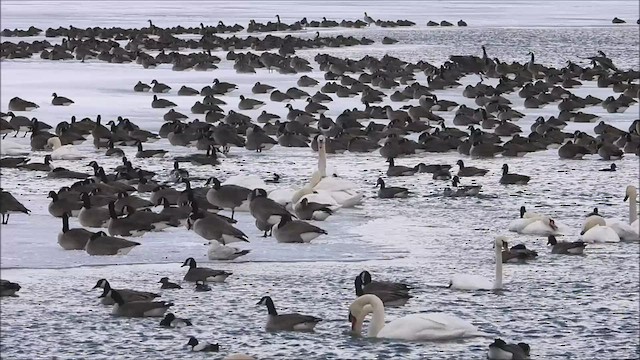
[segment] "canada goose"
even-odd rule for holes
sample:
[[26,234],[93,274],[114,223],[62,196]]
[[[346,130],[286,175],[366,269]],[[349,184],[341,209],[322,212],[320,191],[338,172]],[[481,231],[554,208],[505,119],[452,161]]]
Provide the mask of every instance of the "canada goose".
[[566,242],[558,242],[554,235],[549,235],[547,245],[551,245],[552,254],[558,254],[579,255],[583,254],[585,247],[588,245],[582,241]]
[[153,99],[151,104],[152,108],[161,108],[174,107],[178,105],[166,99],[164,99],[158,98],[156,94],[155,96],[154,94]]
[[123,150],[119,148],[114,147],[114,144],[112,140],[108,140],[108,147],[105,153],[105,156],[121,157],[125,156],[125,154]]
[[18,296],[14,294],[19,291],[22,287],[17,283],[2,279],[0,279],[0,297],[13,296]]
[[84,250],[87,242],[93,233],[85,229],[81,228],[77,228],[69,229],[69,216],[67,212],[62,215],[62,223],[63,221],[62,231],[58,235],[58,243],[63,249],[68,250]]
[[250,201],[249,206],[250,212],[253,217],[261,222],[273,225],[279,224],[282,217],[291,215],[286,207],[267,197],[266,190],[257,188],[252,191],[249,196]]
[[398,306],[403,306],[412,297],[409,293],[410,288],[406,284],[387,282],[379,282],[371,281],[371,274],[367,271],[362,271],[355,279],[355,286],[356,296],[359,297],[365,294],[373,294],[379,297],[387,307]]
[[265,105],[265,103],[261,101],[249,98],[246,98],[242,95],[240,95],[240,101],[238,104],[238,108],[241,110],[248,110],[257,109]]
[[575,144],[571,141],[568,142],[558,148],[558,154],[561,159],[582,159],[583,156],[590,153],[588,149],[583,146]]
[[216,270],[204,267],[197,267],[197,264],[194,258],[187,258],[181,267],[189,266],[189,269],[182,280],[186,281],[193,282],[199,281],[224,282],[228,276],[232,275],[232,273],[226,271],[220,270]]
[[59,96],[55,93],[53,93],[52,96],[53,97],[51,103],[52,105],[57,106],[66,106],[70,105],[74,103],[75,102],[65,97]]
[[179,284],[175,283],[169,281],[168,277],[162,277],[159,282],[160,283],[162,283],[161,288],[162,289],[182,289],[182,288]]
[[463,162],[462,160],[458,160],[456,164],[460,167],[457,174],[460,178],[461,177],[484,176],[489,170],[485,169],[482,169],[474,167],[466,167]]
[[275,87],[267,84],[263,84],[259,82],[256,82],[252,88],[252,93],[257,94],[265,94],[275,89]]
[[214,240],[224,244],[236,242],[248,242],[247,236],[240,230],[231,225],[226,219],[216,214],[206,214],[199,212],[192,212],[187,219],[187,229],[192,230],[199,235],[207,240]]
[[283,243],[308,243],[319,236],[327,233],[325,230],[301,220],[293,220],[290,214],[282,215],[279,223],[273,227],[273,234],[277,241]]
[[115,210],[115,202],[111,201],[108,205],[108,209],[110,217],[107,228],[110,235],[113,236],[142,236],[144,233],[153,229],[151,224],[135,221],[127,217],[119,218]]
[[388,166],[387,173],[386,171],[387,176],[411,176],[415,174],[418,170],[416,167],[410,167],[398,165],[395,165],[394,160],[395,159],[391,157],[387,159],[387,161],[389,165]]
[[136,246],[141,244],[121,238],[108,236],[104,231],[98,231],[89,238],[85,247],[85,251],[90,255],[125,255]]
[[114,204],[116,212],[123,212],[125,206],[129,206],[135,209],[139,209],[148,208],[155,206],[155,204],[148,200],[132,195],[130,195],[126,192],[119,192],[118,197]]
[[9,168],[18,168],[22,165],[26,165],[26,163],[29,159],[25,157],[5,157],[0,159],[0,167]]
[[137,147],[138,151],[136,153],[135,157],[137,158],[141,158],[160,157],[158,158],[164,157],[164,156],[167,152],[168,151],[159,149],[151,150],[143,150],[142,143],[139,141],[137,141]]
[[176,183],[181,181],[182,180],[189,179],[189,173],[187,170],[179,168],[179,163],[178,161],[174,161],[173,166],[173,170],[171,170],[169,174],[171,178],[171,181],[176,182]]
[[8,224],[9,216],[14,213],[23,213],[29,215],[30,211],[9,192],[5,191],[0,188],[0,214],[2,214],[2,224]]
[[528,360],[529,358],[530,348],[528,344],[524,343],[512,344],[508,344],[503,340],[498,338],[494,340],[494,342],[490,344],[487,356],[488,360]]
[[196,337],[191,336],[187,344],[189,346],[191,346],[191,351],[198,352],[218,352],[219,350],[219,346],[216,342],[216,344],[210,344],[205,342],[201,343],[195,338]]
[[312,220],[323,221],[331,215],[334,214],[328,204],[323,204],[315,202],[309,202],[308,198],[304,198],[294,206],[294,212],[297,217],[302,220]]
[[318,85],[319,83],[318,81],[306,75],[303,75],[298,79],[296,84],[300,87],[312,87]]
[[169,308],[174,305],[173,303],[161,301],[135,301],[125,302],[123,298],[117,290],[110,289],[109,295],[115,303],[113,306],[112,314],[116,316],[129,317],[162,317]]
[[201,280],[197,280],[195,283],[195,291],[198,292],[205,292],[213,290],[211,288],[205,281]]
[[315,326],[323,319],[317,317],[295,313],[285,314],[278,314],[273,301],[270,296],[263,296],[257,304],[258,305],[266,305],[268,312],[267,322],[265,329],[268,331],[313,331]]
[[[134,290],[130,289],[115,289],[120,295],[125,302],[136,301],[153,301],[153,299],[161,295],[155,293],[143,291]],[[104,289],[100,297],[102,304],[107,305],[111,305],[115,304],[114,300],[108,295],[112,289],[110,284],[105,278],[98,280],[92,289],[100,288]]]
[[509,184],[524,185],[528,183],[531,177],[524,175],[509,173],[509,169],[507,164],[503,164],[502,169],[502,175],[499,182],[504,185]]
[[538,255],[536,251],[525,248],[527,247],[523,244],[518,244],[509,248],[508,244],[505,240],[503,243],[502,256],[502,263],[522,263],[527,260],[531,260],[535,259]]
[[615,163],[613,163],[609,166],[611,167],[601,169],[598,171],[603,172],[615,172],[617,169],[617,167]]
[[147,92],[152,89],[150,88],[152,87],[147,84],[143,83],[140,81],[134,85],[134,88],[133,88],[135,92]]
[[478,195],[482,187],[481,185],[476,185],[458,186],[460,182],[460,178],[457,175],[453,177],[452,182],[453,189],[455,189],[455,191],[449,188],[445,188],[444,193],[445,196],[455,196],[453,197],[462,196],[474,196]]
[[18,97],[13,97],[15,98],[10,99],[8,107],[10,111],[30,111],[40,107],[38,105],[30,101],[25,100]]
[[379,198],[407,198],[410,193],[409,189],[402,187],[386,187],[384,180],[382,178],[378,178],[376,185],[376,187],[380,187],[377,194]]
[[180,96],[190,96],[199,95],[200,92],[197,90],[183,85],[178,91],[177,94]]
[[177,328],[188,326],[193,326],[192,322],[188,319],[174,317],[176,316],[172,313],[166,313],[164,318],[160,321],[160,326],[166,327]]
[[615,145],[607,142],[604,142],[597,145],[597,152],[601,159],[606,160],[618,160],[622,158],[625,153]]
[[162,83],[160,83],[155,79],[151,81],[151,84],[153,84],[152,91],[155,93],[166,93],[170,91],[171,89],[172,88],[167,85]]

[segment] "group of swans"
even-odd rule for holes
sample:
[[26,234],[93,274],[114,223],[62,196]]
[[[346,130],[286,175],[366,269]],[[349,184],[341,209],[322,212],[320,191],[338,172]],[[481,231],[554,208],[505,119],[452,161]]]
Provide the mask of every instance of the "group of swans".
[[628,223],[616,220],[605,219],[598,214],[592,214],[585,219],[581,232],[581,240],[590,243],[614,243],[622,241],[640,241],[640,225],[638,221],[637,198],[637,190],[635,186],[630,185],[626,187],[624,201],[629,201],[628,219]]
[[545,236],[554,235],[559,235],[564,231],[565,227],[559,224],[553,219],[545,215],[529,212],[528,213],[523,205],[520,209],[520,218],[512,221],[508,226],[508,230],[521,234]]

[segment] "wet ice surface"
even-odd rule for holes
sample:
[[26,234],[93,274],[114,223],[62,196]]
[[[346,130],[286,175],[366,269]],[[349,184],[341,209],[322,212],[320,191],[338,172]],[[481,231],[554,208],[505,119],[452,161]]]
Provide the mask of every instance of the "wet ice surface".
[[[529,343],[536,359],[638,358],[638,244],[588,245],[585,257],[551,256],[542,237],[518,235],[505,231],[521,205],[552,216],[572,228],[565,238],[576,240],[585,214],[596,205],[607,218],[627,220],[627,205],[622,201],[625,186],[638,183],[638,157],[628,156],[616,163],[620,170],[614,173],[595,171],[610,165],[594,156],[582,161],[559,160],[555,149],[512,159],[465,160],[469,164],[490,169],[488,175],[475,181],[483,185],[482,198],[446,198],[439,196],[445,184],[427,174],[387,180],[388,185],[408,186],[416,195],[406,200],[375,200],[375,180],[387,170],[378,153],[329,155],[329,168],[359,184],[367,199],[360,208],[343,210],[318,225],[330,232],[307,245],[277,244],[273,238],[263,239],[248,213],[239,213],[237,226],[249,235],[251,243],[238,245],[252,252],[232,263],[208,262],[203,238],[183,228],[148,234],[136,239],[143,244],[123,257],[91,257],[80,251],[63,251],[55,241],[62,222],[48,215],[46,193],[73,181],[48,179],[39,174],[2,168],[2,185],[33,211],[31,217],[15,215],[1,229],[2,278],[21,283],[20,298],[2,298],[1,353],[8,358],[113,358],[120,357],[175,358],[187,355],[185,344],[189,335],[221,344],[223,353],[244,352],[263,358],[408,358],[482,359],[491,338],[441,343],[413,343],[359,339],[348,336],[347,308],[353,297],[353,277],[366,268],[374,277],[408,282],[416,286],[415,297],[402,309],[388,309],[388,320],[414,312],[445,311],[467,319],[492,336]],[[287,23],[305,16],[358,19],[364,10],[374,17],[415,20],[420,26],[407,29],[323,30],[323,34],[365,36],[379,41],[385,35],[400,39],[399,44],[319,50],[340,57],[382,56],[386,53],[414,62],[421,59],[440,65],[450,54],[480,54],[479,44],[486,44],[490,55],[505,61],[526,61],[527,50],[536,52],[536,62],[560,67],[568,60],[584,64],[583,59],[601,49],[623,68],[638,67],[637,25],[609,26],[615,15],[634,23],[638,16],[636,2],[555,2],[539,2],[539,7],[517,2],[498,7],[498,2],[456,2],[427,6],[415,2],[370,4],[333,2],[330,8],[292,2],[197,3],[199,7],[159,1],[151,8],[148,2],[97,4],[82,8],[75,2],[33,2],[28,6],[2,1],[2,27],[55,26],[143,26],[149,17],[159,26],[199,24],[207,6],[215,7],[212,18],[245,25],[250,18],[265,22],[278,12]],[[267,101],[265,108],[244,112],[255,117],[263,110],[285,116],[284,104],[270,103],[267,96],[249,94],[255,80],[270,84],[283,91],[294,85],[299,76],[258,71],[256,75],[237,75],[225,60],[215,72],[172,72],[167,64],[148,71],[137,65],[43,61],[35,59],[1,62],[0,106],[4,111],[11,96],[19,96],[43,105],[28,115],[53,125],[74,115],[80,118],[100,114],[106,122],[121,114],[145,129],[158,131],[165,109],[150,109],[152,94],[131,92],[135,82],[156,79],[173,87],[172,93],[160,95],[180,105],[175,109],[197,119],[188,109],[199,97],[178,97],[175,92],[182,84],[199,89],[216,78],[238,84],[241,89],[221,98],[229,104],[222,108],[236,110],[239,94]],[[175,282],[185,274],[179,266],[190,255],[205,266],[233,271],[234,275],[208,293],[195,293],[188,283],[183,290],[162,292],[162,299],[174,301],[176,316],[191,318],[196,326],[187,330],[167,330],[157,327],[159,320],[114,318],[97,302],[98,290],[88,291],[100,277],[110,279],[112,286],[159,291],[159,277],[168,276]],[[217,168],[182,165],[193,177],[255,175],[265,178],[274,171],[283,175],[281,187],[302,187],[317,164],[312,151],[277,147],[259,154],[236,148]],[[444,287],[453,273],[475,273],[489,277],[494,274],[492,239],[497,234],[508,234],[512,243],[522,242],[539,252],[539,259],[526,265],[505,265],[505,290],[501,293],[452,291]],[[315,334],[264,334],[265,308],[254,304],[267,293],[281,312],[299,312],[324,317]],[[158,172],[159,179],[166,179],[171,168],[171,156],[189,153],[191,149],[172,147],[164,139],[144,147],[170,149],[170,155],[163,160],[133,159],[135,165]],[[540,109],[523,109],[523,99],[511,94],[514,107],[528,115],[517,123],[527,133],[536,116],[558,115],[555,103]],[[638,115],[637,103],[622,114],[610,115],[599,106],[584,109],[625,130]],[[419,154],[397,160],[398,164],[455,163],[459,154]],[[506,161],[512,171],[533,176],[528,186],[499,186],[500,168]],[[121,162],[94,150],[90,141],[77,147],[110,170]],[[463,17],[471,26],[466,29],[425,29],[428,19],[456,21]],[[334,119],[344,108],[363,107],[359,100],[336,98],[327,114]],[[573,93],[604,98],[614,93],[588,82]],[[460,97],[461,88],[435,92],[442,98],[474,106],[474,101]],[[53,91],[77,102],[71,107],[48,106]],[[88,161],[55,161],[56,165],[89,172]],[[593,135],[593,124],[569,124],[565,131],[583,130]],[[301,50],[297,54],[312,60],[316,50]],[[9,141],[28,146],[28,139],[7,137]],[[477,77],[466,77],[462,85],[477,83]],[[440,113],[450,125],[454,113]],[[40,162],[45,152],[36,152],[31,158]],[[309,75],[323,82],[323,74],[317,71]],[[136,149],[124,147],[128,157],[133,158]],[[296,99],[294,107],[303,108],[304,102]],[[315,30],[297,35],[314,36]]]

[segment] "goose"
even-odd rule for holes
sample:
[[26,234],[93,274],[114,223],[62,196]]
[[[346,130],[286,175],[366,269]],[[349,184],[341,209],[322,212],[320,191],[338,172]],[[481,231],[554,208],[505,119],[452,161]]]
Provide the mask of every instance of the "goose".
[[459,274],[453,275],[448,287],[460,290],[501,290],[503,285],[502,282],[502,250],[504,246],[504,242],[508,239],[504,236],[496,236],[494,245],[495,257],[495,281],[490,280],[481,276],[469,274]]
[[293,220],[290,214],[282,215],[279,223],[273,227],[273,235],[279,243],[309,243],[314,239],[324,234],[328,234],[325,230],[301,220]]
[[111,156],[120,158],[125,156],[125,154],[123,150],[119,148],[114,147],[114,144],[112,140],[109,140],[107,145],[108,147],[105,153],[105,156]]
[[115,210],[118,212],[123,212],[125,206],[129,206],[135,209],[140,209],[153,207],[155,204],[148,200],[132,195],[130,195],[126,192],[119,192],[118,197],[114,204]]
[[250,110],[257,109],[265,105],[265,103],[261,101],[249,98],[246,98],[242,95],[240,95],[240,101],[238,104],[238,108],[241,110]]
[[52,99],[51,104],[55,106],[68,106],[74,103],[72,100],[65,97],[59,96],[55,93],[52,94]]
[[77,179],[85,179],[89,177],[89,174],[84,173],[70,170],[60,167],[59,167],[52,169],[47,175],[47,177],[52,178],[56,178]]
[[326,220],[329,216],[333,214],[333,211],[328,204],[323,204],[315,202],[310,202],[307,198],[303,198],[301,201],[294,205],[294,212],[297,217],[302,220],[311,220],[322,221]]
[[139,82],[135,84],[133,88],[135,92],[147,92],[151,90],[151,86],[145,83],[142,83],[141,81],[137,81]]
[[195,283],[195,291],[200,292],[205,292],[213,290],[211,288],[205,281],[201,280],[197,280]]
[[113,306],[112,314],[116,316],[127,317],[162,317],[169,308],[174,305],[173,303],[161,301],[135,301],[125,302],[124,300],[117,290],[110,289],[109,295],[115,303]]
[[69,229],[69,214],[65,212],[62,216],[62,224],[63,222],[62,231],[58,235],[58,243],[63,249],[68,250],[84,250],[87,242],[93,233],[85,229],[81,228],[77,228]]
[[251,250],[241,250],[237,248],[221,244],[217,241],[210,241],[209,248],[207,254],[209,260],[233,260],[244,255],[248,254]]
[[159,283],[163,284],[161,285],[161,289],[182,289],[182,288],[179,284],[175,283],[169,281],[168,277],[162,277],[159,282]]
[[517,344],[508,344],[502,339],[499,338],[494,340],[494,342],[489,345],[489,349],[487,355],[487,360],[526,360],[530,359],[530,345],[521,342]]
[[186,259],[182,266],[189,266],[189,269],[182,280],[190,282],[203,281],[220,282],[224,282],[228,276],[232,275],[232,273],[226,271],[220,270],[216,270],[204,267],[198,267],[195,259],[190,257]]
[[9,168],[18,168],[22,165],[26,165],[26,163],[29,159],[25,157],[5,157],[0,159],[0,167]]
[[32,163],[22,164],[18,166],[21,169],[29,170],[34,171],[50,171],[54,168],[53,167],[51,163],[51,155],[47,154],[48,155],[45,155],[43,163]]
[[524,244],[518,244],[509,248],[506,241],[502,243],[504,247],[502,251],[502,263],[523,263],[527,260],[531,260],[535,259],[538,255],[536,251],[534,250],[527,249]]
[[177,318],[173,313],[166,313],[164,317],[160,322],[160,326],[167,327],[175,328],[179,328],[193,325],[191,321],[188,319],[181,318]]
[[259,82],[256,82],[252,88],[251,91],[255,94],[265,94],[275,89],[275,87],[267,84],[263,84]]
[[384,180],[382,178],[378,178],[377,182],[376,187],[380,187],[377,194],[379,198],[405,198],[409,196],[410,192],[407,188],[401,187],[386,187]]
[[225,245],[229,243],[240,242],[248,242],[247,236],[240,230],[234,227],[224,218],[216,214],[204,214],[198,211],[191,213],[187,219],[187,229],[192,230],[197,234],[209,241],[213,240],[218,241]]
[[170,175],[171,181],[175,182],[179,182],[184,179],[188,179],[189,177],[189,173],[187,170],[179,168],[179,163],[178,161],[174,161],[173,166],[173,171],[172,169],[169,175]]
[[265,305],[268,310],[268,315],[265,330],[268,331],[313,331],[315,327],[322,319],[314,316],[304,315],[298,313],[278,314],[272,299],[270,296],[263,296],[257,304],[258,305]]
[[221,185],[220,181],[215,177],[211,177],[206,181],[205,186],[212,185],[211,189],[208,190],[206,197],[208,202],[223,209],[231,209],[232,213],[231,219],[234,218],[236,208],[240,208],[247,209],[249,202],[249,196],[251,193],[251,189],[239,185],[229,184]]
[[161,108],[174,107],[178,105],[173,102],[165,99],[158,98],[158,96],[154,94],[153,99],[151,105],[152,108]]
[[18,292],[21,288],[21,286],[17,283],[2,279],[0,279],[0,297],[9,297],[7,296],[17,297],[16,292]]
[[122,238],[107,236],[104,231],[99,231],[92,234],[85,246],[85,251],[90,255],[126,255],[136,246],[140,245],[140,243],[127,240]]
[[458,160],[456,164],[460,167],[457,174],[460,178],[461,177],[483,176],[490,170],[473,167],[467,167],[462,160]]
[[187,344],[189,346],[191,346],[191,351],[198,352],[218,352],[219,350],[219,344],[211,344],[204,342],[200,343],[195,337],[191,336]]
[[450,340],[478,336],[482,335],[475,326],[467,321],[445,313],[420,313],[407,315],[385,324],[385,316],[384,305],[380,298],[372,294],[366,294],[357,298],[349,307],[349,319],[352,325],[351,332],[360,336],[365,318],[370,313],[374,314],[368,328],[368,337],[415,341]]
[[528,183],[530,179],[529,176],[517,174],[509,173],[508,165],[503,163],[502,170],[502,175],[499,182],[504,185],[512,184],[519,185],[524,185]]
[[47,139],[47,145],[53,149],[51,154],[51,159],[56,160],[75,160],[87,158],[85,157],[87,156],[81,153],[72,145],[62,145],[59,137],[53,137]]
[[168,151],[160,149],[150,150],[143,150],[142,143],[139,141],[137,141],[137,151],[135,157],[138,158],[149,158],[153,157],[162,158],[167,152]]
[[266,223],[272,225],[276,225],[280,222],[282,217],[291,215],[284,205],[278,203],[272,199],[268,198],[265,190],[260,188],[256,188],[250,192],[249,198],[250,200],[249,206],[250,212],[253,217],[263,223]]
[[389,158],[387,159],[388,165],[389,163],[388,168],[386,172],[387,176],[411,176],[415,174],[418,170],[416,167],[410,167],[398,165],[395,165],[394,160],[394,158]]
[[8,224],[9,218],[11,214],[16,213],[23,213],[28,215],[32,211],[28,209],[20,202],[9,192],[5,191],[0,188],[0,214],[2,214],[2,224]]
[[151,81],[151,84],[153,84],[153,86],[151,90],[155,93],[166,93],[170,91],[171,89],[172,88],[163,83],[160,83],[155,79]]
[[115,210],[114,202],[113,201],[108,204],[108,210],[110,215],[110,219],[107,226],[108,232],[111,236],[131,236],[136,237],[141,236],[145,233],[153,229],[152,225],[144,222],[135,221],[127,216],[128,217],[119,218]]
[[[160,295],[155,293],[143,291],[134,290],[130,289],[116,289],[120,295],[125,302],[136,301],[153,301],[155,297],[160,297]],[[103,278],[97,281],[96,285],[92,289],[100,288],[104,289],[100,297],[101,299],[101,303],[105,305],[111,305],[115,304],[114,300],[108,295],[109,291],[113,290],[110,284],[107,280]]]
[[[450,196],[474,196],[478,195],[482,187],[481,185],[473,185],[459,186],[460,180],[459,176],[455,175],[452,179],[452,185],[456,192],[448,188],[445,189],[445,195]],[[449,189],[449,191],[446,190]]]
[[549,235],[547,245],[551,245],[551,250],[552,254],[582,255],[587,244],[583,241],[565,242],[558,242],[554,235]]
[[[409,293],[409,287],[404,284],[381,282],[375,282],[371,281],[370,274],[366,271],[364,271],[355,278],[355,289],[357,297],[367,294],[373,294],[379,297],[387,307],[402,306],[412,297]],[[368,282],[364,283],[366,279]],[[402,287],[403,284],[405,288]]]

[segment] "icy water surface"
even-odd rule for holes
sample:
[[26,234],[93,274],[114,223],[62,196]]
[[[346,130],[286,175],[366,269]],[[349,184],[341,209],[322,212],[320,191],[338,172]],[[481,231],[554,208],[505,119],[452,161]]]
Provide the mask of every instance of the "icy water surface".
[[[611,164],[592,156],[582,161],[561,161],[552,149],[521,158],[465,159],[467,164],[490,169],[486,177],[474,180],[484,187],[480,198],[441,198],[444,182],[432,180],[430,174],[387,181],[388,185],[408,186],[415,195],[405,200],[375,200],[375,180],[387,170],[379,153],[329,155],[329,166],[342,176],[359,184],[367,199],[356,209],[342,210],[319,225],[330,233],[307,245],[277,244],[275,239],[261,239],[249,213],[238,214],[238,227],[248,234],[250,254],[230,263],[208,262],[203,239],[182,227],[137,238],[143,244],[124,257],[91,257],[80,251],[63,251],[55,241],[62,222],[48,215],[46,193],[73,181],[44,179],[43,175],[2,168],[1,184],[33,211],[31,217],[15,215],[1,229],[1,277],[21,283],[20,298],[1,298],[0,352],[8,359],[59,358],[68,359],[208,357],[189,354],[185,345],[189,335],[221,344],[221,354],[244,352],[265,359],[483,359],[493,337],[530,343],[534,359],[639,359],[638,244],[588,245],[585,257],[552,256],[543,237],[518,235],[505,230],[521,206],[552,216],[571,228],[564,239],[577,240],[584,217],[596,205],[605,217],[625,221],[629,211],[623,200],[625,186],[638,183],[639,158],[628,155],[617,163],[619,171],[612,173],[596,171]],[[425,60],[439,65],[452,54],[478,54],[483,43],[491,56],[504,61],[527,61],[527,51],[536,53],[536,62],[560,67],[568,60],[581,64],[600,49],[621,67],[638,69],[637,1],[566,1],[514,2],[483,1],[421,2],[327,2],[310,4],[301,1],[151,2],[2,1],[2,28],[64,26],[145,26],[149,17],[159,26],[210,24],[218,20],[245,25],[252,18],[265,23],[278,13],[286,23],[303,18],[357,19],[365,11],[377,18],[414,20],[419,26],[403,29],[322,29],[323,35],[365,36],[379,41],[372,46],[298,51],[298,55],[310,59],[315,70],[310,76],[324,82],[312,58],[319,52],[342,57],[382,56],[386,53],[410,61]],[[286,116],[284,104],[270,103],[267,96],[249,94],[256,80],[287,90],[300,75],[283,75],[260,70],[254,75],[237,74],[225,60],[215,72],[173,72],[168,65],[145,71],[138,65],[42,61],[38,57],[28,60],[11,60],[0,63],[0,107],[5,111],[10,97],[19,96],[45,105],[29,114],[54,126],[72,115],[95,118],[98,113],[107,121],[121,114],[145,129],[158,131],[165,109],[150,109],[151,94],[132,93],[135,82],[156,79],[173,87],[173,92],[160,96],[179,104],[176,110],[198,119],[188,109],[198,97],[179,97],[174,93],[182,84],[199,89],[216,78],[238,84],[240,89],[222,98],[235,111],[240,93],[268,102],[264,108],[245,112],[255,117],[263,110]],[[414,343],[354,338],[348,334],[348,306],[354,297],[353,278],[365,268],[377,279],[404,281],[416,286],[414,296],[403,309],[388,309],[388,320],[410,313],[444,311],[473,322],[490,337],[443,343]],[[176,316],[191,318],[195,326],[186,330],[168,330],[157,327],[159,320],[112,318],[109,308],[98,304],[99,290],[89,291],[99,278],[108,278],[114,286],[161,292],[157,282],[162,275],[178,282],[186,271],[179,267],[186,257],[195,257],[201,265],[233,271],[226,284],[215,285],[211,293],[195,293],[189,283],[183,290],[162,292],[162,299],[175,302]],[[274,170],[282,175],[281,187],[302,187],[316,165],[315,155],[310,150],[276,148],[259,154],[235,148],[217,169],[183,165],[193,177],[256,175],[266,178]],[[539,252],[539,259],[524,265],[504,265],[505,289],[499,293],[451,291],[445,287],[453,273],[472,273],[493,277],[493,236],[507,234],[512,244],[523,243]],[[280,312],[299,312],[324,318],[315,333],[265,333],[266,308],[255,305],[263,295],[271,295]],[[173,147],[164,139],[144,147],[169,149],[171,156],[161,160],[134,159],[134,164],[159,172],[159,179],[167,179],[173,157],[193,150]],[[121,162],[94,150],[90,140],[78,147],[90,157],[87,161],[55,161],[56,165],[86,171],[91,158],[111,170]],[[622,114],[611,115],[598,106],[587,110],[625,131],[639,114],[637,103]],[[518,123],[527,134],[536,116],[558,115],[555,103],[542,109],[523,109],[523,99],[511,94],[514,108],[528,115]],[[396,161],[411,166],[419,162],[454,164],[460,154],[416,154]],[[533,176],[528,186],[499,186],[500,168],[505,161],[513,172]],[[469,28],[426,29],[426,20],[460,20],[467,20]],[[363,107],[358,99],[335,99],[327,115],[334,118],[346,108]],[[612,89],[598,89],[593,81],[571,91],[580,96],[590,94],[602,98],[613,95]],[[436,92],[439,97],[476,107],[472,100],[461,97],[461,88]],[[77,102],[71,108],[47,106],[54,91]],[[581,130],[593,134],[593,124],[570,123],[564,131]],[[384,35],[397,38],[401,42],[388,46],[378,43]],[[631,24],[612,27],[610,20],[617,15]],[[8,141],[28,147],[28,139],[7,137]],[[477,83],[477,76],[462,79],[463,85]],[[440,113],[450,126],[454,113]],[[315,30],[293,34],[308,37],[315,36]],[[134,158],[134,148],[123,148],[129,158]],[[36,152],[31,158],[40,161],[45,152]],[[303,100],[295,100],[294,107],[304,108]]]

